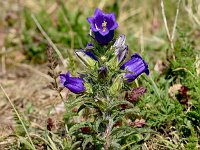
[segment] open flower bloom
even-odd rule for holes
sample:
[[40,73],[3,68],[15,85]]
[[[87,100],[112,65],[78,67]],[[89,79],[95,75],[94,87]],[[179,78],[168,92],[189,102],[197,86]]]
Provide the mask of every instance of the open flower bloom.
[[117,22],[116,21],[114,13],[109,13],[107,14],[102,11],[101,10],[97,8],[95,11],[94,16],[92,17],[87,18],[88,22],[90,23],[90,27],[92,31],[94,34],[95,38],[98,42],[102,44],[106,44],[110,42],[113,39],[114,35],[114,31],[118,26]]
[[142,59],[142,58],[139,54],[135,53],[135,54],[131,56],[131,59],[124,63],[124,64],[119,68],[124,70],[125,69],[129,72],[125,74],[125,78],[127,78],[127,81],[130,82],[134,81],[138,76],[145,72],[148,76],[149,74],[148,64]]
[[125,45],[126,38],[125,35],[120,35],[116,40],[113,46],[116,50],[115,49],[115,53],[117,57],[118,64],[119,64],[126,58],[128,51],[128,47],[129,46]]
[[85,81],[81,78],[77,77],[70,77],[70,73],[69,71],[65,74],[60,74],[60,80],[61,84],[62,84],[72,92],[77,94],[81,93],[85,91],[84,82]]

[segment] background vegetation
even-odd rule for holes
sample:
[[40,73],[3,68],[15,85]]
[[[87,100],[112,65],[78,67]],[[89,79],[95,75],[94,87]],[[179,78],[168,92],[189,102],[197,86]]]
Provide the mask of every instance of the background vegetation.
[[[133,127],[137,132],[128,137],[120,149],[189,149],[194,150],[200,148],[200,52],[200,0],[170,0],[164,1],[164,8],[160,6],[162,1],[156,0],[126,0],[122,1],[118,0],[110,0],[92,1],[84,0],[80,1],[74,0],[9,0],[0,2],[0,48],[1,66],[0,83],[5,92],[1,89],[0,98],[0,149],[33,149],[34,145],[38,149],[68,149],[73,145],[67,139],[65,131],[67,120],[70,114],[66,112],[64,107],[56,92],[48,88],[49,81],[47,62],[46,48],[49,43],[56,50],[55,55],[60,60],[59,65],[56,69],[61,71],[70,70],[74,73],[84,68],[74,56],[74,49],[84,48],[88,42],[89,25],[86,18],[92,15],[94,11],[97,7],[107,12],[115,12],[119,26],[117,33],[126,35],[130,53],[139,52],[149,64],[150,70],[150,77],[141,77],[137,82],[147,87],[147,92],[138,102],[134,103],[135,108],[132,119],[144,119],[145,123],[142,128]],[[22,120],[20,120],[8,101],[9,96],[10,103],[14,105]],[[62,94],[70,100],[72,96],[65,90]],[[167,19],[167,24],[164,23],[163,19]],[[49,126],[51,126],[51,131],[47,131]],[[8,97],[4,94],[7,93]]]

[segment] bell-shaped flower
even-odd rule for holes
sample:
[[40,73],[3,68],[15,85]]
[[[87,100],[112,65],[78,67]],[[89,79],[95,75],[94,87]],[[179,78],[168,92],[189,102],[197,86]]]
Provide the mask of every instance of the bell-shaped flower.
[[114,13],[109,13],[107,14],[102,11],[101,10],[97,8],[94,13],[94,16],[92,17],[87,18],[87,19],[90,24],[90,28],[94,34],[95,38],[98,42],[102,44],[106,44],[110,42],[113,39],[114,35],[114,31],[118,26]]
[[149,75],[149,72],[148,65],[142,58],[139,54],[135,53],[135,54],[131,56],[131,59],[124,63],[124,64],[119,68],[123,70],[126,69],[127,71],[126,75],[125,73],[125,78],[127,78],[127,81],[130,82],[134,81],[137,77],[143,73],[147,73],[145,74]]
[[77,94],[81,93],[85,91],[84,80],[82,78],[76,77],[70,77],[70,73],[69,71],[65,74],[60,74],[60,81],[62,85],[63,85],[67,88],[72,92],[76,94]]
[[83,50],[77,50],[79,51],[75,51],[75,53],[78,57],[83,63],[84,65],[89,66],[91,67],[95,65],[96,61],[98,61],[98,59],[92,52]]
[[128,47],[129,46],[125,45],[126,38],[125,35],[120,35],[116,40],[113,46],[113,48],[117,49],[115,50],[115,54],[117,57],[118,64],[120,64],[126,57],[128,53]]

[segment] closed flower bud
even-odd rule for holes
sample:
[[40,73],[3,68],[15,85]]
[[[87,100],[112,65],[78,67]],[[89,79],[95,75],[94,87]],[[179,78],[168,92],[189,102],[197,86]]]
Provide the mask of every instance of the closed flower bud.
[[117,49],[115,51],[115,55],[116,53],[118,64],[119,64],[125,59],[128,53],[128,47],[129,46],[125,45],[126,38],[125,35],[120,35],[116,40],[113,46],[113,48]]
[[128,47],[129,46],[125,45],[126,38],[125,35],[120,35],[116,40],[111,49],[115,51],[115,58],[114,56],[111,60],[110,58],[109,65],[110,66],[112,67],[110,68],[115,68],[117,67],[118,69],[119,64],[123,62],[125,59],[128,53]]
[[116,40],[114,44],[113,43],[113,47],[118,48],[119,48],[125,45],[126,37],[125,35],[120,35]]
[[116,49],[115,53],[116,53],[118,64],[120,64],[126,57],[128,53],[128,47],[129,46],[125,45],[121,47],[117,49]]

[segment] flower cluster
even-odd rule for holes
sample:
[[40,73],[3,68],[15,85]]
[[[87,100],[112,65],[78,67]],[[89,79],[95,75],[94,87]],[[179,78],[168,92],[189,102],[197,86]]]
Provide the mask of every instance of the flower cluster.
[[[144,73],[148,76],[149,72],[148,65],[139,54],[135,53],[128,59],[128,46],[126,43],[126,35],[120,35],[115,38],[115,30],[118,26],[114,13],[109,13],[107,14],[97,8],[93,16],[87,19],[90,25],[90,40],[85,48],[75,51],[75,54],[83,64],[84,68],[80,74],[79,72],[80,77],[75,77],[71,76],[69,71],[65,74],[60,74],[60,78],[61,84],[72,92],[80,95],[76,96],[69,96],[66,107],[68,108],[65,117],[69,122],[69,133],[73,141],[70,143],[78,143],[75,147],[79,145],[84,150],[86,146],[90,149],[103,149],[107,150],[112,149],[119,149],[119,146],[124,142],[126,143],[127,136],[117,136],[123,134],[128,135],[132,128],[140,128],[145,126],[145,121],[144,116],[134,115],[132,109],[136,103],[147,90],[144,86],[134,87],[134,80]],[[119,130],[115,130],[115,128],[122,128]],[[141,83],[140,81],[135,83]]]
[[[137,77],[143,73],[149,74],[148,64],[144,61],[140,55],[136,53],[132,55],[128,61],[124,62],[127,56],[128,52],[128,47],[125,43],[126,39],[125,35],[120,35],[115,41],[114,36],[114,32],[118,25],[114,13],[109,13],[107,14],[97,8],[94,13],[94,16],[87,18],[88,22],[89,22],[92,33],[92,41],[87,45],[85,49],[78,50],[75,53],[81,61],[85,65],[90,69],[94,70],[98,75],[98,79],[105,80],[105,82],[110,70],[118,71],[119,72],[119,76],[123,76],[124,80],[124,83],[134,81]],[[77,77],[70,77],[70,72],[64,74],[60,74],[60,79],[62,84],[72,92],[78,94],[83,93],[86,89],[84,84],[88,79]],[[110,78],[118,79],[117,76],[112,75]],[[117,70],[122,70],[120,72]],[[113,80],[115,79],[110,79]]]

